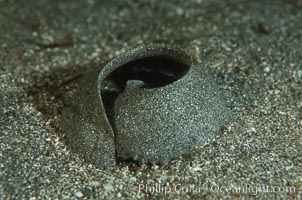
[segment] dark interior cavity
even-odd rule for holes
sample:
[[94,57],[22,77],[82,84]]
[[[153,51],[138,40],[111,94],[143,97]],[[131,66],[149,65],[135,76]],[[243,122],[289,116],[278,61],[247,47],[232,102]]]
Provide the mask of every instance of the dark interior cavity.
[[161,87],[167,85],[179,79],[187,73],[190,67],[187,65],[175,59],[163,56],[153,56],[149,57],[143,58],[129,62],[120,67],[111,73],[107,79],[108,81],[112,81],[122,90],[124,89],[128,80],[142,80],[146,85],[144,86],[148,88],[152,88]]
[[115,100],[120,93],[125,89],[128,80],[139,80],[145,82],[144,88],[152,88],[161,87],[169,84],[182,78],[189,70],[190,66],[174,58],[166,56],[151,56],[131,61],[119,67],[106,77],[102,84],[109,87],[103,87],[101,92],[102,100],[107,114],[109,119],[112,119],[113,115],[113,108]]

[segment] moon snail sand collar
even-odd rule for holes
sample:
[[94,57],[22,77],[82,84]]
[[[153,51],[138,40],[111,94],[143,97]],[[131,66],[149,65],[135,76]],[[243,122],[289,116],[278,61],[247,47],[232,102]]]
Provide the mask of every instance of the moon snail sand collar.
[[100,167],[114,164],[117,159],[133,159],[142,163],[166,163],[184,154],[188,154],[213,137],[218,130],[229,120],[230,113],[223,98],[219,92],[211,76],[199,66],[191,62],[191,58],[179,47],[159,44],[150,44],[130,50],[116,57],[105,65],[98,73],[94,72],[88,74],[78,82],[75,93],[71,96],[67,95],[65,99],[67,103],[62,112],[61,122],[65,133],[66,141],[73,151],[77,152],[86,160]]

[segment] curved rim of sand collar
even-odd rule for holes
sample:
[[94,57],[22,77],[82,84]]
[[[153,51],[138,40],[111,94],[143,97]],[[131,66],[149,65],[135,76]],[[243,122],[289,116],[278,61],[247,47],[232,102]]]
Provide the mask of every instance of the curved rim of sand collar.
[[[149,85],[148,90],[155,88],[162,87],[178,81],[179,80],[188,73],[192,65],[191,57],[183,50],[179,47],[162,44],[149,44],[133,49],[131,49],[119,55],[107,63],[101,71],[98,80],[97,88],[100,99],[102,99],[102,91],[113,89],[107,87],[106,83],[111,83],[118,80],[118,83],[114,83],[117,90],[122,91],[125,87],[127,81],[132,80],[139,80],[144,82]],[[139,71],[142,67],[149,72],[145,72]],[[152,72],[154,70],[154,74],[147,74]]]

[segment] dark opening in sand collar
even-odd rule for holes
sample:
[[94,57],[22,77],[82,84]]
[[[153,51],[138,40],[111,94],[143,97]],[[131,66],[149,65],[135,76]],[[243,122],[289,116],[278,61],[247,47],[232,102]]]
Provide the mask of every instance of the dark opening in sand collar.
[[62,125],[66,133],[66,140],[73,150],[79,153],[88,161],[100,166],[104,166],[115,163],[116,158],[126,159],[130,158],[145,163],[165,163],[181,155],[191,152],[212,137],[224,123],[228,120],[229,112],[211,77],[199,66],[192,64],[189,56],[179,48],[165,45],[147,45],[129,51],[115,58],[103,67],[99,74],[95,72],[87,74],[79,83],[75,93],[71,96],[66,95],[65,100],[67,104],[62,113]]

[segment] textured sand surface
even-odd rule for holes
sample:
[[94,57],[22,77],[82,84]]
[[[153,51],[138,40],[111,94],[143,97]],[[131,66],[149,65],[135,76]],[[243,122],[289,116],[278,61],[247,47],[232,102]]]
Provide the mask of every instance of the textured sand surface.
[[[301,199],[302,185],[302,142],[301,138],[302,118],[302,2],[293,0],[259,1],[219,1],[215,0],[175,1],[154,1],[147,3],[140,1],[128,1],[124,3],[112,1],[66,1],[58,3],[50,0],[28,1],[1,0],[0,8],[0,199],[108,199],[112,198],[119,199],[142,198],[159,199],[238,198],[249,197],[266,198]],[[63,105],[60,92],[72,92],[70,84],[88,71],[101,66],[115,56],[128,49],[150,42],[178,45],[184,48],[199,64],[216,77],[218,85],[227,98],[236,117],[220,131],[215,139],[202,146],[192,154],[181,157],[164,166],[138,165],[132,162],[124,162],[107,169],[97,169],[76,154],[72,153],[64,143],[64,134],[57,122]]]

